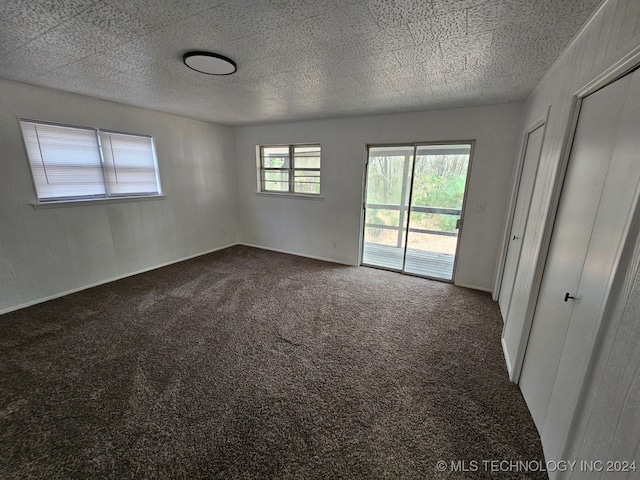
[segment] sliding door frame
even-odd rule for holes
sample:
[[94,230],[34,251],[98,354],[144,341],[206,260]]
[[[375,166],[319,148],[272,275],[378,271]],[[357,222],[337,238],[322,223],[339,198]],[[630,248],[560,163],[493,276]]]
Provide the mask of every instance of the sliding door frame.
[[[431,141],[372,144],[366,144],[364,152],[364,171],[361,210],[361,222],[359,238],[359,265],[370,267],[443,282],[455,284],[455,279],[461,242],[464,229],[464,223],[470,179],[475,148],[475,139],[467,139],[463,140]],[[470,149],[465,180],[465,184],[461,208],[452,275],[450,280],[413,273],[405,272],[407,244],[411,217],[411,205],[413,193],[413,187],[417,148],[424,146],[435,146],[437,145],[469,145]],[[370,149],[379,147],[413,147],[413,163],[411,169],[411,182],[407,210],[407,228],[405,234],[405,243],[403,255],[403,265],[401,270],[371,265],[363,263],[364,247],[364,236],[366,225],[366,209],[369,167],[369,157]],[[401,223],[398,228],[402,229],[403,225]]]
[[[364,234],[366,226],[366,211],[369,165],[369,154],[371,148],[386,147],[413,147],[413,159],[411,169],[411,184],[409,187],[409,195],[407,209],[407,226],[409,225],[410,215],[410,206],[413,183],[413,176],[415,165],[415,155],[417,147],[417,143],[392,143],[388,144],[365,144],[364,174],[361,210],[361,223],[359,237],[360,250],[359,253],[359,265],[399,273],[405,273],[404,268],[406,260],[406,244],[408,228],[404,235],[405,245],[403,255],[403,262],[402,267],[398,269],[367,264],[363,264],[364,248]],[[403,225],[402,210],[401,204],[399,214],[399,230],[398,237],[400,237]],[[403,185],[406,179],[406,166],[403,169]],[[400,197],[404,197],[405,190],[403,189]],[[401,198],[402,203],[405,198]]]

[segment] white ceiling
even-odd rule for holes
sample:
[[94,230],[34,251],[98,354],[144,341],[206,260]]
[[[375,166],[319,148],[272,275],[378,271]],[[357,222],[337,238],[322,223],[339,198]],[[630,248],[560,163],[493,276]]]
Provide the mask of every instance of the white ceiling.
[[[598,5],[599,0],[133,0],[0,0],[0,78],[40,85],[230,125],[510,102],[524,99]],[[239,67],[236,74],[226,77],[202,75],[182,65],[182,55],[189,50],[210,50],[233,58]]]

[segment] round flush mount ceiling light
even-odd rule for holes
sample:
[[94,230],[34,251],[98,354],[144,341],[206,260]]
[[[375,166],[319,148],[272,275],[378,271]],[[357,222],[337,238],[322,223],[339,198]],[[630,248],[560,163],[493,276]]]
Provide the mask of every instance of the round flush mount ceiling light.
[[212,75],[230,75],[236,72],[237,66],[234,61],[224,56],[215,53],[199,51],[185,53],[183,57],[183,62],[190,68],[201,73]]

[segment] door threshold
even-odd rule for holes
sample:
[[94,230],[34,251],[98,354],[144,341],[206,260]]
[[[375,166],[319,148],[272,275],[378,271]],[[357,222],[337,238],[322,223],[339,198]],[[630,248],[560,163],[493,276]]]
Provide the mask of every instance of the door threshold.
[[443,283],[454,284],[453,279],[446,279],[438,277],[423,275],[416,273],[408,272],[397,269],[390,268],[362,263],[359,266],[363,267],[386,271],[414,277],[421,278],[429,280],[438,281]]

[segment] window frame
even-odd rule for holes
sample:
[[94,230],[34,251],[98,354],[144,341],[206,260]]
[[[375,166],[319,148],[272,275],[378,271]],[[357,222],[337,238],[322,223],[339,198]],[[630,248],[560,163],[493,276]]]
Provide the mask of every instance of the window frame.
[[96,133],[99,144],[100,152],[103,168],[103,172],[105,175],[105,184],[108,193],[108,184],[107,184],[103,150],[101,133],[118,135],[123,136],[129,136],[141,138],[146,138],[150,140],[151,154],[153,158],[154,169],[157,188],[157,193],[146,192],[122,194],[108,194],[107,199],[128,198],[141,198],[163,196],[157,156],[155,145],[155,140],[152,135],[142,134],[137,134],[108,129],[100,129],[96,128]]
[[[23,117],[18,117],[18,122],[26,158],[29,168],[32,185],[36,200],[32,204],[34,208],[61,206],[96,203],[118,203],[123,201],[165,199],[162,189],[159,167],[154,137],[152,135],[118,131],[116,130],[56,122]],[[40,198],[27,145],[23,128],[23,123],[27,124],[59,127],[94,132],[96,152],[99,156],[104,190],[104,194],[92,195],[74,195],[45,198]],[[149,139],[157,188],[157,192],[148,192],[117,194],[110,193],[110,188],[108,181],[101,137],[101,133],[121,135]]]
[[[310,143],[278,144],[271,144],[257,145],[258,183],[258,189],[257,193],[268,195],[301,197],[322,198],[321,175],[322,177],[322,148],[320,142],[314,142]],[[319,151],[320,164],[319,168],[295,167],[295,149],[298,147],[317,147]],[[298,172],[318,172],[318,193],[295,192],[295,173]],[[289,167],[264,167],[264,161],[265,157],[264,152],[265,148],[287,148],[287,153],[289,161]],[[288,172],[288,190],[284,191],[272,190],[265,189],[265,172],[273,171]]]

